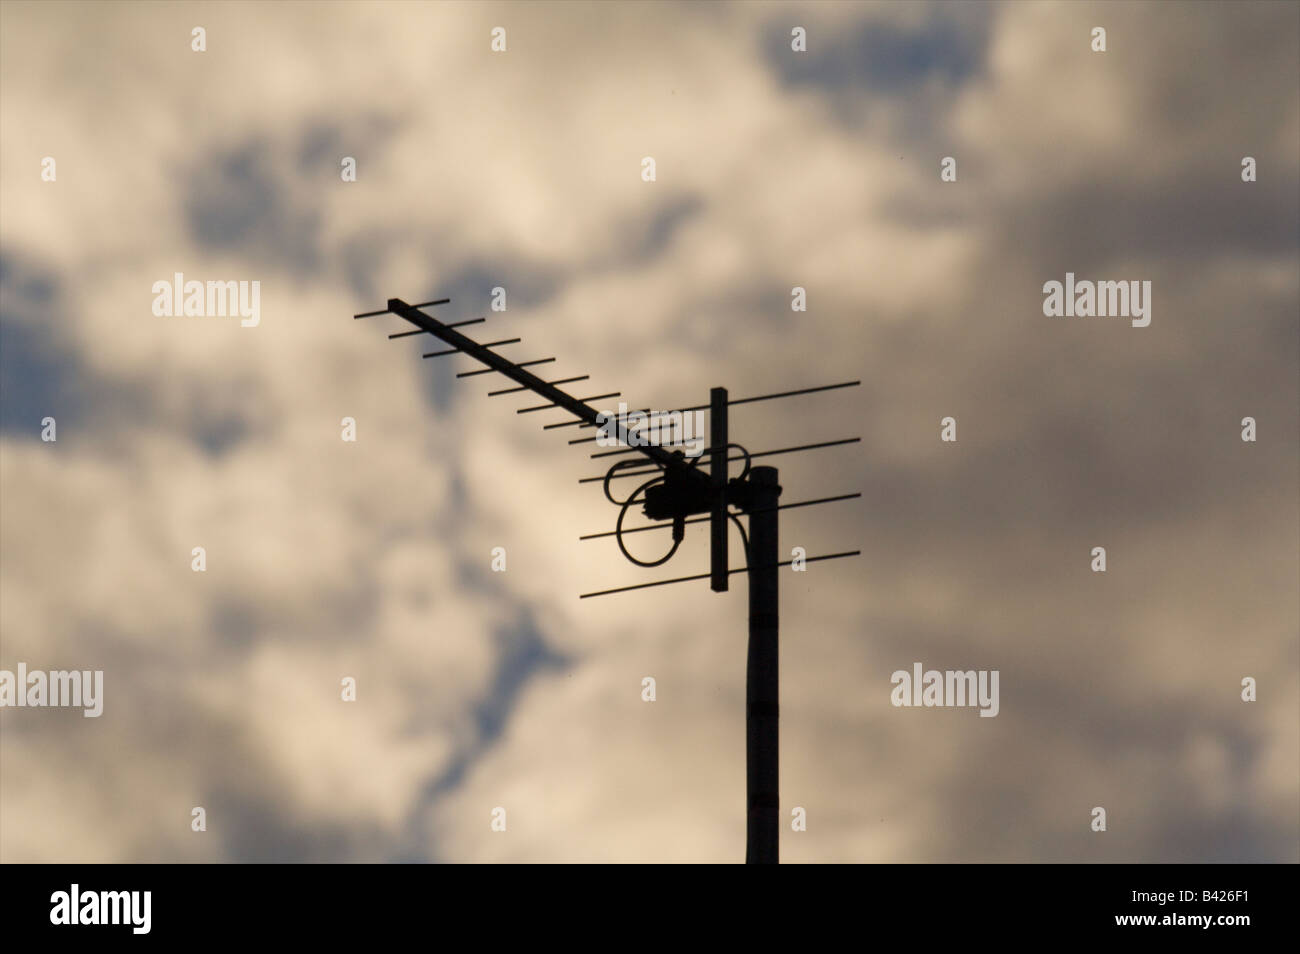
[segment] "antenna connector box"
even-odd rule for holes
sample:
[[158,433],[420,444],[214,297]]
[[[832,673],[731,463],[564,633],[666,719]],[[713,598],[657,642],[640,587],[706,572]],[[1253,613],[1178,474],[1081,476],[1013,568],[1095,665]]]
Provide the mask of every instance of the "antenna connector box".
[[662,483],[646,489],[643,512],[646,517],[653,520],[671,520],[695,514],[709,513],[712,508],[713,492],[707,475],[692,469],[670,469]]

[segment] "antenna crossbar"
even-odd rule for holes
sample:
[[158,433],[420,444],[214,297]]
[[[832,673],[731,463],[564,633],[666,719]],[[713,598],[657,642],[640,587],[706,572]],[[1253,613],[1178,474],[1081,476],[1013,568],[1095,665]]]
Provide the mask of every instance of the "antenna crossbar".
[[[388,299],[388,310],[442,340],[452,347],[516,382],[593,426],[601,426],[600,413],[594,408],[457,331],[400,299]],[[655,445],[637,447],[643,455],[666,469],[676,469],[682,466],[682,457]],[[613,428],[621,442],[630,443],[628,433],[622,422],[615,419],[607,419],[605,426]]]

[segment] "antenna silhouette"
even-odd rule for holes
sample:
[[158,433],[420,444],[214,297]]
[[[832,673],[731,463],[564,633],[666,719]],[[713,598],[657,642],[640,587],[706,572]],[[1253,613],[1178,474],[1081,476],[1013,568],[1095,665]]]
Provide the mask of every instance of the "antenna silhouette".
[[[582,599],[709,578],[713,592],[727,592],[730,575],[746,572],[749,579],[749,639],[747,661],[747,863],[779,862],[779,676],[778,672],[779,568],[794,562],[779,560],[778,511],[860,498],[856,492],[780,505],[781,490],[775,466],[752,466],[752,459],[845,445],[861,441],[856,437],[751,453],[728,437],[728,408],[733,405],[798,396],[860,385],[852,381],[730,400],[726,388],[712,387],[708,404],[662,412],[645,409],[632,428],[625,417],[599,412],[587,402],[621,396],[619,391],[577,399],[557,386],[590,379],[582,375],[546,381],[524,368],[556,361],[554,356],[515,363],[490,349],[520,342],[520,337],[480,343],[454,329],[485,321],[484,317],[446,324],[419,310],[449,303],[447,298],[415,304],[391,297],[385,309],[354,315],[356,319],[395,314],[416,327],[387,336],[394,339],[429,333],[451,347],[423,354],[424,359],[464,353],[487,367],[457,374],[457,378],[496,372],[518,385],[490,392],[489,397],[530,391],[547,403],[517,409],[518,415],[562,408],[576,419],[543,425],[545,430],[569,426],[597,429],[597,435],[569,440],[574,445],[610,438],[623,448],[591,454],[592,458],[622,456],[603,475],[581,478],[579,483],[601,482],[607,500],[620,508],[614,531],[579,536],[582,541],[614,537],[625,558],[641,567],[656,567],[669,561],[683,541],[686,524],[710,523],[710,572],[579,594]],[[709,411],[709,446],[693,458],[648,441],[645,431],[662,420],[682,422],[684,413]],[[632,556],[623,543],[623,534],[671,529],[672,544],[664,556],[648,562]],[[728,549],[729,521],[740,531],[746,565],[730,568]],[[610,489],[612,480],[650,476],[626,497],[617,500]],[[628,511],[639,502],[651,525],[623,528]],[[808,563],[859,555],[859,549],[803,558]],[[729,479],[728,464],[743,460],[741,475]],[[697,468],[706,455],[710,464],[707,473]],[[748,535],[738,515],[749,517]]]

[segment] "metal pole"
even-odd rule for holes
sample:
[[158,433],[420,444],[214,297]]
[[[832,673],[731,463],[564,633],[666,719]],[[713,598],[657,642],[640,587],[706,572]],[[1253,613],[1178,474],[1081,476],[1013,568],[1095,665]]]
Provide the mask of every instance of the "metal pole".
[[753,467],[748,478],[751,487],[749,528],[749,637],[747,671],[747,798],[748,804],[747,863],[779,863],[779,813],[778,630],[778,499],[781,491],[776,467]]
[[710,404],[709,441],[711,448],[710,481],[714,496],[711,513],[711,588],[715,593],[728,591],[729,571],[728,536],[730,531],[726,495],[728,480],[728,459],[729,447],[728,424],[728,393],[725,388],[715,387],[710,391]]

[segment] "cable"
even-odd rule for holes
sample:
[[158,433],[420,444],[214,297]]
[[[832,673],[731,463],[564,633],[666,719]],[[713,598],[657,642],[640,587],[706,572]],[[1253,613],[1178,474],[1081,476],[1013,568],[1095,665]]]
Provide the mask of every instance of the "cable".
[[[850,438],[758,452],[753,452],[750,456],[754,458],[812,450],[860,442],[860,437]],[[638,471],[631,471],[618,476],[623,477],[635,476],[641,474],[651,473],[651,470],[645,469]],[[596,482],[603,478],[597,477],[579,478],[579,484]],[[644,461],[630,460],[621,463],[635,463],[644,465]],[[729,462],[744,459],[740,457],[730,457]]]
[[[603,487],[605,496],[610,503],[616,506],[622,506],[634,497],[637,491],[633,491],[632,497],[628,497],[628,501],[616,500],[612,495],[609,488],[609,481],[615,477],[617,471],[626,466],[641,466],[643,462],[638,459],[630,459],[622,461],[616,463],[609,468],[605,476]],[[642,474],[648,471],[641,471]]]
[[[723,449],[724,451],[734,448],[740,451],[743,456],[739,458],[727,458],[728,463],[743,459],[744,463],[741,474],[735,480],[743,481],[750,474],[752,456],[750,452],[743,446],[733,442],[726,445]],[[705,453],[708,453],[715,448],[706,448],[697,459],[702,459]]]
[[[629,510],[648,489],[666,481],[669,472],[662,470],[654,477],[640,485],[624,500],[615,500],[609,489],[609,481],[615,477],[620,469],[631,466],[639,466],[641,461],[633,460],[618,461],[610,467],[605,477],[603,487],[606,498],[612,503],[620,507],[615,530],[613,534],[620,549],[626,559],[638,566],[650,568],[664,564],[674,556],[684,538],[680,528],[686,523],[684,516],[679,516],[673,520],[673,542],[666,554],[657,560],[649,561],[642,560],[632,555],[622,539],[624,520]],[[742,445],[731,443],[721,448],[724,453],[731,448],[738,450],[742,456],[734,459],[745,461],[739,480],[744,480],[750,472],[750,454]],[[743,526],[735,515],[728,512],[727,516],[735,523],[740,532],[747,560],[749,552],[748,538]],[[704,458],[703,453],[690,461],[689,468],[695,470]],[[636,532],[639,528],[633,528],[627,532]]]
[[741,535],[747,564],[749,560],[749,542],[744,528],[737,515],[729,512],[727,515],[735,524]]
[[627,549],[622,540],[622,524],[626,514],[636,500],[636,496],[650,487],[665,480],[665,475],[661,475],[640,485],[626,501],[622,504],[616,525],[615,538],[622,553],[631,562],[642,567],[656,567],[665,563],[675,554],[682,541],[682,537],[675,534],[671,548],[663,557],[654,561],[643,561],[633,556]]

